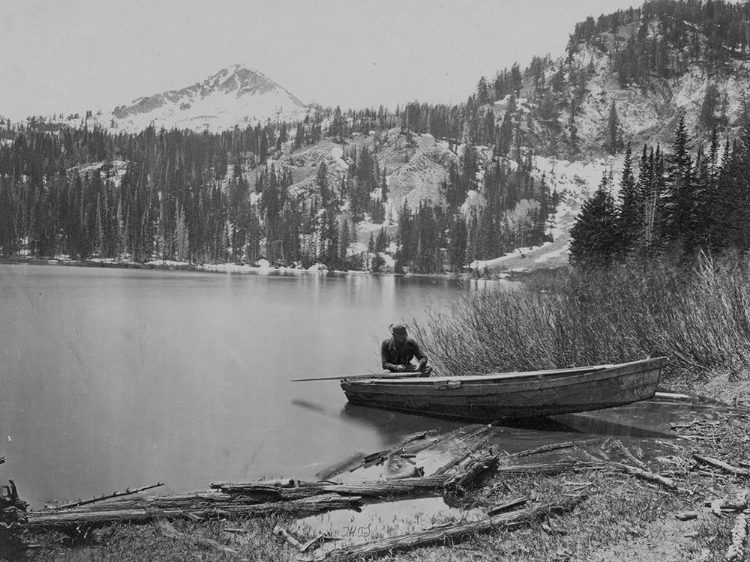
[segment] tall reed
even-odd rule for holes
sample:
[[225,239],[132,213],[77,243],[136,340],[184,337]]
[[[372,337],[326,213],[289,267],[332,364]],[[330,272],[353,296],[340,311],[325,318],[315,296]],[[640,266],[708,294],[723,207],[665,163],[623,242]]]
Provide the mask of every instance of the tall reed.
[[671,362],[664,378],[681,375],[702,377],[721,370],[737,377],[750,366],[750,271],[747,262],[740,259],[718,262],[704,256],[692,267],[648,263],[597,271],[564,273],[555,279],[545,278],[545,289],[540,290],[538,283],[530,283],[515,291],[487,290],[465,294],[443,310],[429,310],[426,321],[415,326],[416,332],[438,369],[448,373],[469,374],[515,370],[540,369],[630,361],[651,356],[668,356]]

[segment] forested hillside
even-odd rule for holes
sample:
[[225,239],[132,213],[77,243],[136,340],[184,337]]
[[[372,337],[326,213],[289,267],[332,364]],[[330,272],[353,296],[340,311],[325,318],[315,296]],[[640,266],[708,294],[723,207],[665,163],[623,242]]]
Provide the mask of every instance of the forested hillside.
[[[72,258],[123,258],[141,262],[162,259],[207,263],[254,263],[260,259],[306,267],[319,262],[336,269],[362,269],[382,266],[384,259],[374,259],[394,242],[398,267],[426,273],[461,268],[471,256],[492,255],[523,243],[540,243],[544,238],[544,223],[552,202],[544,183],[535,181],[527,165],[489,160],[470,144],[458,147],[416,134],[408,124],[410,112],[391,114],[384,110],[379,115],[367,112],[344,116],[338,111],[318,113],[318,117],[303,123],[257,126],[216,134],[148,129],[139,134],[113,134],[101,128],[54,128],[31,122],[0,147],[0,245],[6,255],[22,251],[41,258],[67,254]],[[420,198],[408,197],[429,165],[438,170]],[[487,206],[462,210],[469,191],[482,189]],[[525,200],[515,231],[504,215]]]

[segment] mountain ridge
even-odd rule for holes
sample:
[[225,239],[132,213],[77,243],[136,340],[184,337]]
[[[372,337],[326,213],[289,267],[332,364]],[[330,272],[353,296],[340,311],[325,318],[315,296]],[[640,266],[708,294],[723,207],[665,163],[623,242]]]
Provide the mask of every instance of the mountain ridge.
[[239,125],[253,124],[275,118],[279,120],[292,120],[304,116],[308,110],[307,106],[287,90],[261,72],[240,64],[234,64],[190,86],[138,98],[128,105],[118,106],[109,114],[102,116],[101,120],[116,129],[131,131],[141,130],[152,124],[166,128],[180,128],[221,131]]

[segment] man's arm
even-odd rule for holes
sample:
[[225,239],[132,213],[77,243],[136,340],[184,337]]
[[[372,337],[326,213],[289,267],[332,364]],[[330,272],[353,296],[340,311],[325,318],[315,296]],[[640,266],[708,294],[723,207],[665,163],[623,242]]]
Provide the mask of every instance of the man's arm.
[[389,340],[384,340],[381,345],[381,356],[382,368],[392,372],[401,371],[405,370],[403,366],[394,364],[390,362],[389,345]]
[[418,359],[419,363],[417,367],[418,371],[423,371],[427,368],[428,359],[426,355],[422,352],[420,347],[415,340],[414,344],[414,348],[413,353],[415,358]]

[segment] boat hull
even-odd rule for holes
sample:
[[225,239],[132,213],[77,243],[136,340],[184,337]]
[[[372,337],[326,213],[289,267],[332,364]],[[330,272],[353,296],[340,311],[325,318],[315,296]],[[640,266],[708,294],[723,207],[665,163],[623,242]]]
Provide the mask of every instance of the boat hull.
[[359,405],[433,416],[489,422],[505,419],[545,416],[610,408],[652,398],[655,394],[661,372],[667,360],[662,357],[623,364],[545,371],[449,377],[350,380],[342,379],[341,386],[349,402]]

